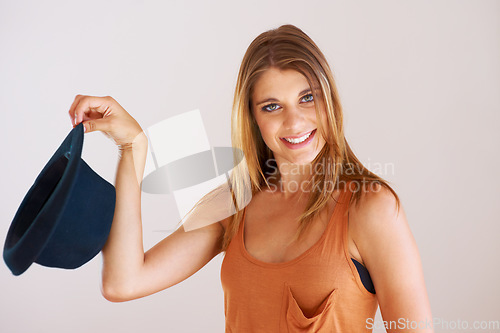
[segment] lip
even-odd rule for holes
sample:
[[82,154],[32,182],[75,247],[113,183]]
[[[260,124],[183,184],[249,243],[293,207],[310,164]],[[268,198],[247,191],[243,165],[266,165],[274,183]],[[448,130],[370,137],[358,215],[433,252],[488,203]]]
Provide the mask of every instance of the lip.
[[291,139],[295,139],[300,138],[315,130],[314,128],[313,130],[306,132],[303,133],[299,135],[293,136],[280,137],[282,138],[280,139],[286,139],[284,138]]
[[[302,142],[297,144],[293,144],[289,142],[283,138],[280,138],[280,139],[287,148],[292,149],[299,149],[304,147],[311,143],[315,137],[316,131],[316,129],[314,129],[306,140]],[[302,135],[302,136],[308,133],[310,132],[306,132],[306,133]],[[288,137],[286,138],[290,138],[292,137]]]

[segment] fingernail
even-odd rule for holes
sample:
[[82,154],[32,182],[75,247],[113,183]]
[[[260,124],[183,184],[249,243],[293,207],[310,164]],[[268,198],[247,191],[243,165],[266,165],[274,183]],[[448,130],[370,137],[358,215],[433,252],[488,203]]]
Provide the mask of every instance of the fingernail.
[[83,128],[84,132],[86,132],[86,128],[83,124]]

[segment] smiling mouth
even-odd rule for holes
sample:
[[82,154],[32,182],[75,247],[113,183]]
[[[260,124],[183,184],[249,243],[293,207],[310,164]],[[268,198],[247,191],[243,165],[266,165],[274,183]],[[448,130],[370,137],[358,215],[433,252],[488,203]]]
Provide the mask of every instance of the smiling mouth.
[[286,140],[288,142],[293,144],[297,144],[303,142],[309,138],[314,131],[314,130],[311,131],[302,136],[297,138],[293,138],[283,137],[282,139]]

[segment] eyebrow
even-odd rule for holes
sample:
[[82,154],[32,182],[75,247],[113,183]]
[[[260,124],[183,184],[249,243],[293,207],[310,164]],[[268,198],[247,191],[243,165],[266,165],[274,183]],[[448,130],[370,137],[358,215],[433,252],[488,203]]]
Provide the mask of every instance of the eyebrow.
[[[256,106],[260,105],[267,102],[278,102],[280,101],[274,98],[268,98],[264,100],[263,100],[256,104]],[[311,92],[311,90],[312,89],[308,88],[303,90],[298,94],[298,98],[299,97],[304,94],[308,92]],[[319,88],[316,89],[319,90]]]

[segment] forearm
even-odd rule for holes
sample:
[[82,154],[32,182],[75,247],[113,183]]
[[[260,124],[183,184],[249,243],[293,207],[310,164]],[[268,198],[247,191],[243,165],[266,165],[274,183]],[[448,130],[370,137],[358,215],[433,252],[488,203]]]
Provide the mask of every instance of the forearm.
[[106,298],[111,299],[120,298],[122,294],[126,294],[132,291],[135,282],[139,276],[144,263],[144,253],[141,214],[141,193],[140,184],[144,170],[147,148],[147,139],[142,132],[132,145],[125,147],[121,147],[115,182],[116,194],[116,201],[114,217],[108,239],[102,251],[103,262],[102,271],[102,291]]

